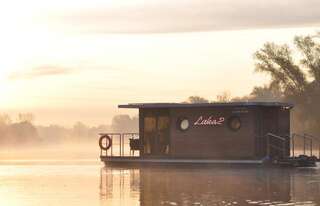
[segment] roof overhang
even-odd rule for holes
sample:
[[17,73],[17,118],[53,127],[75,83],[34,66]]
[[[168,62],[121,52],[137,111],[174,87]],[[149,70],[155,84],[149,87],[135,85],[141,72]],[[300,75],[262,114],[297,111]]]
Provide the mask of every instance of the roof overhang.
[[218,107],[246,107],[250,106],[269,107],[284,107],[288,109],[290,109],[294,107],[294,105],[290,103],[282,102],[230,102],[226,103],[197,103],[193,104],[185,103],[134,103],[123,105],[118,105],[118,108],[126,108],[145,109],[149,108],[151,109],[155,109],[159,108],[159,109],[180,108],[189,108]]

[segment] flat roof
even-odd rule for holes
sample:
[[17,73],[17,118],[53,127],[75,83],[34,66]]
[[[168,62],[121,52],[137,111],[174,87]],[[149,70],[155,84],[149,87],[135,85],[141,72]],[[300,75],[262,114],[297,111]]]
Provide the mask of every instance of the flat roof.
[[286,107],[293,108],[294,105],[290,103],[280,102],[230,102],[226,103],[132,103],[124,105],[118,105],[118,108],[139,108],[137,109],[143,108],[141,109],[148,108],[192,108],[197,107],[195,108],[208,107],[223,107],[230,106],[235,107],[252,106],[273,107]]

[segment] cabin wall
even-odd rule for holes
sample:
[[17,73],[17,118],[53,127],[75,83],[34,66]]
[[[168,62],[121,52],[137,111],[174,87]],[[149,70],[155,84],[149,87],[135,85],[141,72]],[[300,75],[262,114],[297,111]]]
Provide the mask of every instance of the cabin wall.
[[[276,135],[280,136],[286,139],[286,154],[289,155],[290,153],[290,109],[285,109],[281,107],[262,107],[257,111],[257,115],[260,116],[260,121],[256,121],[256,127],[259,131],[260,135],[258,135],[258,140],[259,144],[257,145],[259,149],[257,150],[257,154],[259,157],[263,157],[267,155],[267,142],[266,133],[272,133]],[[278,147],[282,147],[282,141],[276,140],[275,138],[271,138],[272,143],[278,146]],[[278,155],[281,153],[273,151],[273,155]]]
[[[257,106],[237,107],[227,107],[193,108],[150,109],[140,109],[139,112],[140,139],[142,143],[140,155],[144,156],[144,117],[149,116],[159,116],[168,115],[170,118],[169,139],[170,137],[170,151],[169,156],[173,157],[188,158],[202,158],[225,159],[257,159],[265,157],[267,153],[267,143],[265,135],[270,132],[280,136],[286,136],[290,135],[290,110],[279,107],[261,107]],[[201,115],[205,119],[211,116],[215,119],[222,117],[226,120],[220,125],[194,125]],[[232,131],[228,124],[229,117],[238,116],[241,121],[241,128],[237,131]],[[182,132],[178,127],[178,121],[182,116],[189,120],[190,126],[188,130]],[[290,142],[288,137],[287,146],[287,154],[290,155]]]
[[290,155],[290,149],[291,151],[290,145],[290,138],[291,134],[290,132],[291,128],[290,123],[290,111],[289,109],[285,109],[281,108],[279,111],[279,135],[285,137],[287,141],[286,146],[287,151],[286,152],[289,157]]
[[[170,130],[171,138],[171,156],[176,157],[210,158],[233,159],[240,159],[255,158],[256,153],[255,124],[254,125],[255,117],[255,108],[251,107],[222,107],[216,108],[213,107],[209,108],[176,108],[170,110],[171,124]],[[210,116],[217,118],[223,117],[226,120],[220,125],[194,125],[200,116],[207,118]],[[229,128],[228,123],[229,118],[233,116],[238,116],[241,121],[241,127],[238,131],[234,131]],[[185,117],[189,119],[190,126],[188,130],[182,131],[178,128],[177,123],[180,117]]]

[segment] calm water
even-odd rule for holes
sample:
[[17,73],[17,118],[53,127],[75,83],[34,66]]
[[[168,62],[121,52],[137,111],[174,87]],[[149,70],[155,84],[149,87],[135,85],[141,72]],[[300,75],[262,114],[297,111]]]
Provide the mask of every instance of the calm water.
[[92,206],[99,205],[214,205],[320,205],[320,167],[311,169],[304,168],[298,169],[262,168],[252,167],[248,168],[238,167],[227,167],[193,168],[189,167],[171,168],[160,167],[154,168],[121,168],[109,167],[105,168],[99,162],[91,161],[67,161],[63,162],[55,161],[9,161],[0,163],[0,206],[7,205],[13,206],[18,205],[65,205],[69,206],[78,205],[88,205]]

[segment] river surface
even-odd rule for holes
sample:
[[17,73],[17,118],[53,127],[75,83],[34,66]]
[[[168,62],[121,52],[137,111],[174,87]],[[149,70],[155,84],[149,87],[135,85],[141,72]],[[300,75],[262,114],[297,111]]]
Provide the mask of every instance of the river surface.
[[154,167],[132,168],[105,167],[98,161],[85,160],[81,161],[0,161],[0,206],[49,205],[65,206],[82,206],[86,205],[91,206],[100,205],[104,206],[139,205],[258,205],[320,205],[320,165],[316,168],[303,168],[297,169],[253,167],[190,167]]

